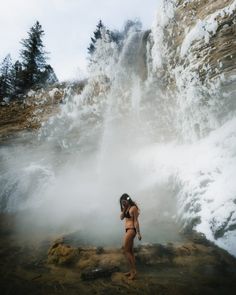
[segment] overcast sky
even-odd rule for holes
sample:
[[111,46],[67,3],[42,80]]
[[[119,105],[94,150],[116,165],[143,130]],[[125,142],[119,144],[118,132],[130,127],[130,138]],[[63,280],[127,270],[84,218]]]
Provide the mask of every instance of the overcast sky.
[[153,22],[160,0],[86,0],[0,0],[0,62],[9,52],[13,59],[19,58],[20,42],[21,39],[27,37],[27,32],[37,19],[41,24],[45,32],[44,40],[45,49],[50,52],[50,58],[49,62],[53,67],[59,79],[64,80],[79,76],[80,70],[85,73],[86,67],[87,48],[90,42],[91,37],[100,18],[109,29],[121,29],[125,20],[129,19],[140,18],[144,28],[150,28]]

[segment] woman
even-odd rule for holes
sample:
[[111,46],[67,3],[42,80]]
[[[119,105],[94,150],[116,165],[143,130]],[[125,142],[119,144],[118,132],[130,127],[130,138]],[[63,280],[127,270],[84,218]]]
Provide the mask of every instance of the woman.
[[125,227],[124,248],[124,253],[129,263],[130,267],[130,272],[125,273],[125,275],[127,275],[129,279],[134,279],[137,273],[135,263],[135,258],[133,248],[133,241],[137,233],[138,239],[141,240],[142,238],[140,232],[139,224],[138,219],[139,213],[139,209],[136,203],[132,200],[128,194],[124,194],[120,197],[120,201],[121,213],[120,218],[122,221],[125,217]]

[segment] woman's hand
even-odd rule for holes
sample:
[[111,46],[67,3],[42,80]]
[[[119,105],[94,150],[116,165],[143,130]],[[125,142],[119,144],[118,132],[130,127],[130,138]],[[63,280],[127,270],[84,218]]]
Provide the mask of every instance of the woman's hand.
[[141,240],[142,238],[141,234],[138,232],[137,236],[138,234],[138,240]]
[[125,212],[127,208],[127,206],[124,206],[122,210],[122,213],[126,213]]
[[124,218],[124,213],[123,211],[120,215],[120,219],[123,220]]

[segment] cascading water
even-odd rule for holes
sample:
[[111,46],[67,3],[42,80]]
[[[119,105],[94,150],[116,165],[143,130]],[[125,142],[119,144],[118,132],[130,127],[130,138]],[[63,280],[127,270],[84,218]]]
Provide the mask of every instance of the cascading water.
[[[151,31],[142,32],[139,25],[135,24],[125,32],[119,44],[107,41],[106,31],[99,41],[90,66],[90,76],[81,95],[72,95],[68,89],[60,114],[52,118],[42,126],[37,135],[38,142],[34,136],[14,142],[1,149],[2,176],[1,207],[3,211],[21,211],[28,214],[20,225],[30,222],[32,226],[56,228],[60,231],[77,231],[90,243],[103,244],[120,243],[122,228],[119,219],[119,196],[126,191],[139,203],[142,210],[140,221],[145,242],[159,242],[177,240],[179,227],[193,227],[202,232],[211,240],[236,255],[235,242],[235,198],[236,188],[232,179],[236,168],[235,148],[236,144],[235,121],[235,88],[224,80],[222,75],[214,75],[206,68],[211,66],[195,56],[203,39],[198,37],[193,23],[189,24],[188,30],[180,26],[176,29],[176,23],[182,23],[178,18],[178,12],[189,3],[183,0],[179,7],[174,1],[165,1]],[[215,25],[221,27],[221,16],[231,16],[235,9],[235,0],[222,13],[222,8],[213,13],[220,18]],[[235,79],[232,71],[227,73],[227,82]],[[208,23],[212,17],[210,13],[202,22]],[[212,27],[205,31],[211,37],[212,30],[218,31]],[[204,52],[211,62],[212,52]],[[196,40],[190,52],[189,45]]]

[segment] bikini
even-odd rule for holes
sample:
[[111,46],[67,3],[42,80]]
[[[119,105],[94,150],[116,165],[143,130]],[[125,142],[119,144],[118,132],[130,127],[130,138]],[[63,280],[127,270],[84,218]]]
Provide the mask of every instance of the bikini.
[[[124,217],[127,218],[131,218],[131,217],[129,213],[129,209],[128,211],[124,213]],[[128,228],[124,229],[126,230],[126,232],[131,229],[135,231],[136,234],[136,228],[132,227],[134,228]]]

